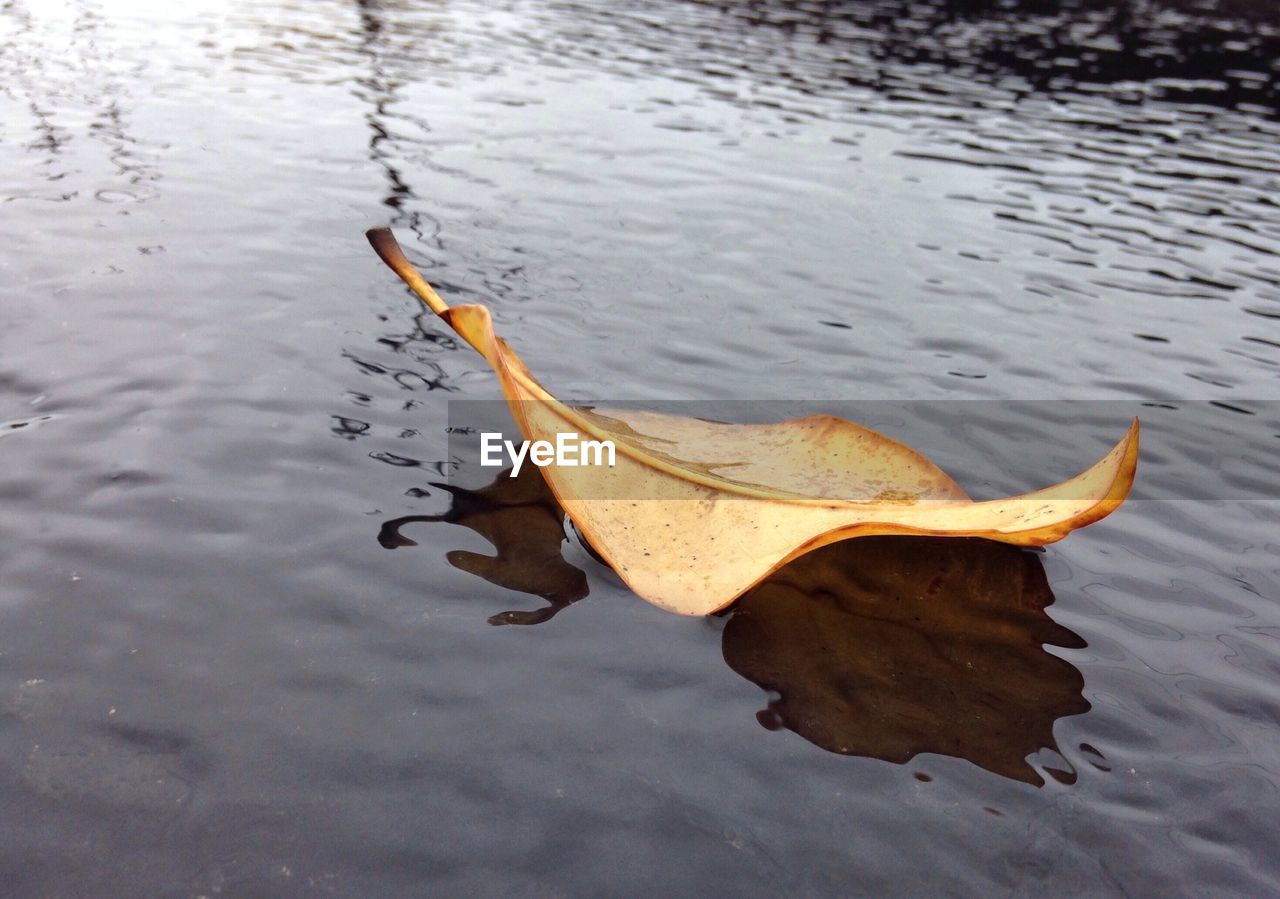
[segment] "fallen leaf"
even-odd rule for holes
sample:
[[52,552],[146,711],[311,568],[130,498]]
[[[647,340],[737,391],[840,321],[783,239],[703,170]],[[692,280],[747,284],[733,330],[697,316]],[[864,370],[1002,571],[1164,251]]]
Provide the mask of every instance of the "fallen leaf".
[[883,435],[833,416],[815,416],[766,425],[729,425],[656,413],[578,408],[560,402],[539,384],[504,340],[495,335],[488,309],[478,305],[449,307],[406,259],[388,228],[375,228],[366,233],[375,251],[427,305],[485,358],[497,375],[516,421],[527,440],[555,442],[557,433],[613,442],[617,449],[615,466],[545,466],[541,470],[556,498],[587,541],[635,593],[660,607],[686,614],[707,614],[724,608],[773,571],[805,553],[843,539],[880,534],[980,537],[1018,545],[1045,545],[1112,513],[1130,493],[1138,459],[1138,421],[1104,458],[1079,476],[1047,489],[1000,500],[975,502],[940,469],[916,451]]

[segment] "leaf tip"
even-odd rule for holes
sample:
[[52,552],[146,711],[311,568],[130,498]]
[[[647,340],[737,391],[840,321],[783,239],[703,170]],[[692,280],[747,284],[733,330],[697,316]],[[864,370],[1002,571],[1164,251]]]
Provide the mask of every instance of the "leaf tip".
[[409,264],[394,235],[390,228],[386,226],[377,226],[366,230],[365,235],[370,244],[381,259],[391,268],[399,274],[401,266],[408,266]]
[[438,295],[408,260],[390,228],[385,226],[379,226],[366,230],[365,235],[371,246],[386,265],[405,282],[428,307],[438,315],[443,315],[449,307]]

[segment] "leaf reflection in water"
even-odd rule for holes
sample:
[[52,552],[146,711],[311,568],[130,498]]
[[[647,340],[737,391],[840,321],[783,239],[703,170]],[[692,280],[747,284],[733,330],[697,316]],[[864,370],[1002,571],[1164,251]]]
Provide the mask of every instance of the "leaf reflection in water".
[[1045,610],[1054,600],[1038,555],[989,541],[912,537],[869,537],[833,545],[789,564],[740,600],[722,634],[724,659],[739,674],[778,696],[757,717],[767,729],[787,728],[828,751],[903,763],[923,752],[959,757],[997,774],[1041,786],[1043,780],[1026,758],[1044,748],[1055,748],[1053,729],[1056,719],[1089,711],[1079,670],[1044,649],[1045,644],[1076,649],[1085,645],[1080,637],[1050,619]]
[[[1059,718],[1089,711],[1080,671],[1043,647],[1081,648],[1085,641],[1046,615],[1054,599],[1038,554],[980,539],[880,536],[841,542],[794,560],[740,599],[729,611],[721,642],[725,660],[736,673],[777,695],[757,717],[770,730],[786,728],[828,751],[903,763],[924,752],[959,757],[999,775],[1041,786],[1044,780],[1026,759],[1040,750],[1056,748],[1052,727]],[[455,550],[446,555],[451,564],[500,586],[545,598],[550,605],[533,611],[507,611],[489,618],[492,624],[539,624],[589,593],[585,573],[563,559],[564,515],[536,468],[527,467],[514,479],[505,471],[479,491],[438,484],[452,494],[452,506],[445,515],[404,517],[385,522],[377,539],[387,548],[417,544],[400,531],[413,522],[449,522],[471,528],[495,546],[495,556]]]
[[505,469],[490,485],[474,491],[445,484],[433,484],[451,493],[452,503],[448,513],[434,516],[408,516],[384,522],[377,539],[387,549],[418,544],[401,533],[402,526],[418,522],[444,522],[462,525],[480,534],[496,548],[494,557],[457,549],[445,555],[451,565],[499,586],[545,598],[550,605],[531,611],[505,611],[489,618],[491,624],[533,625],[547,621],[564,608],[589,594],[585,573],[562,558],[560,545],[565,541],[564,514],[536,468],[528,467],[513,479]]

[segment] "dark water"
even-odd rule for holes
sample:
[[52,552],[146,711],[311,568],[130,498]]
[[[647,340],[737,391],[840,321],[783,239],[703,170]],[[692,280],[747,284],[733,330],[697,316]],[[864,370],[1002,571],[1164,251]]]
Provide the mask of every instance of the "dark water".
[[[1260,895],[1280,891],[1274,824],[1280,805],[1280,586],[1275,463],[1265,452],[1247,457],[1256,496],[1142,499],[1039,556],[970,543],[855,541],[789,567],[724,618],[680,619],[638,601],[562,532],[536,480],[469,493],[436,486],[449,471],[448,401],[497,395],[484,363],[417,308],[367,248],[361,230],[388,222],[450,302],[482,301],[543,382],[570,399],[828,400],[1043,400],[1018,426],[1052,453],[989,452],[980,415],[947,446],[922,446],[974,492],[1051,483],[1098,457],[1131,415],[1175,417],[1192,402],[1215,434],[1276,399],[1280,354],[1280,23],[1268,3],[855,3],[93,2],[0,3],[0,529],[0,884],[18,896],[538,893],[990,893]],[[1189,491],[1232,453],[1152,440],[1145,458],[1183,466]],[[1064,428],[1066,400],[1105,401],[1116,421]]]

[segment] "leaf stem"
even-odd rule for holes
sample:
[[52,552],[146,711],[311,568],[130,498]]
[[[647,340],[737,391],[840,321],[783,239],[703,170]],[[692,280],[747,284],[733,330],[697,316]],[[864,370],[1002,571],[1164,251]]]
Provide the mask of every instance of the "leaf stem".
[[430,309],[438,315],[442,315],[450,308],[407,259],[390,229],[386,227],[376,227],[366,231],[366,236],[375,251],[387,266],[393,270]]

